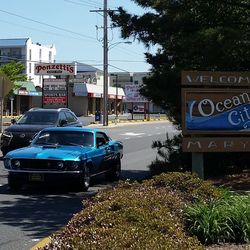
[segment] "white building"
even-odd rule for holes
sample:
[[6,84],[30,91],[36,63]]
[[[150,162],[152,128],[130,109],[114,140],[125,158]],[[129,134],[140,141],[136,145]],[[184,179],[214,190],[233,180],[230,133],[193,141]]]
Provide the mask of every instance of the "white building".
[[24,63],[25,67],[25,72],[23,73],[27,75],[28,80],[33,82],[35,86],[42,86],[42,76],[34,75],[34,64],[38,62],[50,63],[55,61],[56,52],[55,45],[43,45],[39,43],[33,43],[30,38],[19,38],[17,39],[0,39],[0,65],[6,64],[12,60],[17,60]]

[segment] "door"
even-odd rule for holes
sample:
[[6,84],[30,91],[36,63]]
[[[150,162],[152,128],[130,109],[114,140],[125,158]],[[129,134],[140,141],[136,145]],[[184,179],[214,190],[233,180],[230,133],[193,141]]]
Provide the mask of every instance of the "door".
[[112,164],[112,160],[114,157],[114,152],[112,148],[109,144],[109,139],[107,135],[105,133],[101,132],[97,132],[96,135],[96,146],[99,157],[99,165],[100,171],[105,171],[109,169],[111,164]]

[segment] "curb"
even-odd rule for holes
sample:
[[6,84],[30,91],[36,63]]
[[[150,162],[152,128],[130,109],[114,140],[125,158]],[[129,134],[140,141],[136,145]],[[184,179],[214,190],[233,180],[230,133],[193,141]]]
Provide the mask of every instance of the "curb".
[[35,250],[45,247],[45,245],[46,245],[51,241],[50,237],[45,237],[47,238],[44,238],[38,242],[35,246],[31,247],[30,250]]
[[[121,119],[120,121],[120,119],[116,120],[110,120],[109,119],[108,124],[112,124],[127,123],[145,122],[161,121],[165,121],[169,119],[166,118],[152,118],[148,119],[143,119],[131,120],[133,119],[129,120],[125,120]],[[102,123],[98,122],[92,122],[88,125],[102,125]]]

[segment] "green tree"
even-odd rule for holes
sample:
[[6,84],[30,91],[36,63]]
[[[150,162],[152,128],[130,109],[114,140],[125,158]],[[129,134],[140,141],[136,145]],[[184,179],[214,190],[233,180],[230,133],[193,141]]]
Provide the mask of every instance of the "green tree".
[[152,65],[150,78],[144,78],[144,86],[140,92],[155,103],[167,110],[170,117],[179,125],[181,120],[181,93],[180,89],[181,75],[181,70],[211,70],[234,71],[247,71],[250,67],[250,10],[248,1],[244,0],[202,0],[198,1],[190,0],[132,0],[146,11],[141,15],[136,15],[128,13],[124,8],[119,7],[118,12],[111,12],[110,15],[115,26],[121,28],[121,34],[122,38],[133,38],[143,43],[147,47],[156,45],[160,47],[155,54],[145,53],[145,57],[147,62]]
[[4,73],[9,79],[13,84],[17,81],[26,81],[27,79],[26,75],[23,74],[23,73],[25,69],[25,65],[20,62],[12,61],[9,63],[5,64],[0,67],[0,73]]
[[13,87],[6,97],[4,99],[4,109],[6,109],[8,98],[13,95],[14,90],[21,87],[20,85],[14,84],[17,81],[25,81],[27,80],[27,76],[23,74],[25,67],[21,62],[12,61],[9,63],[5,64],[0,67],[0,73],[4,73],[9,79],[13,85]]

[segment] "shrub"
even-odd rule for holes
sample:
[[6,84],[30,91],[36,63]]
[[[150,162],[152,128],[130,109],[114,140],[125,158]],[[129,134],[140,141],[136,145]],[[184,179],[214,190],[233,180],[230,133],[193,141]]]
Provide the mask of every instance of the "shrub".
[[162,249],[181,250],[204,249],[201,243],[206,244],[230,242],[241,243],[250,241],[250,196],[240,196],[226,190],[221,190],[214,187],[210,182],[201,180],[196,176],[189,173],[178,173],[165,173],[140,183],[127,181],[121,182],[115,187],[101,191],[93,198],[88,200],[85,204],[85,208],[73,217],[66,227],[53,236],[52,240],[44,249],[60,250],[63,249],[112,249],[116,250],[125,249]]
[[[195,237],[191,237],[186,230],[183,221],[183,211],[185,202],[204,197],[208,198],[217,196],[214,191],[206,191],[206,189],[212,190],[212,187],[208,187],[206,183],[203,187],[203,182],[187,173],[171,173],[155,177],[151,180],[147,180],[141,183],[122,182],[114,188],[100,192],[91,200],[86,203],[84,210],[74,216],[65,228],[59,233],[54,235],[50,244],[45,247],[45,249],[113,249],[117,250],[122,249],[169,249],[173,250],[200,249],[204,249]],[[188,189],[184,189],[181,183],[189,183]],[[192,194],[186,196],[189,190],[193,190]],[[195,193],[194,189],[201,190]],[[205,192],[205,195],[200,193]]]
[[157,150],[157,156],[156,158],[149,166],[150,171],[152,175],[157,175],[165,172],[177,171],[181,172],[190,170],[191,162],[191,154],[189,153],[183,153],[182,150],[181,146],[182,138],[181,134],[175,135],[171,138],[167,133],[166,138],[166,140],[162,141],[159,140],[152,143],[152,148],[158,149]]
[[234,193],[230,193],[226,192],[222,197],[216,199],[212,199],[206,203],[207,202],[201,201],[187,206],[185,210],[185,214],[186,224],[188,229],[192,235],[196,235],[201,242],[205,244],[211,244],[225,242],[229,242],[244,243],[250,241],[250,196],[241,196]]

